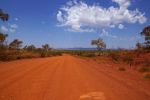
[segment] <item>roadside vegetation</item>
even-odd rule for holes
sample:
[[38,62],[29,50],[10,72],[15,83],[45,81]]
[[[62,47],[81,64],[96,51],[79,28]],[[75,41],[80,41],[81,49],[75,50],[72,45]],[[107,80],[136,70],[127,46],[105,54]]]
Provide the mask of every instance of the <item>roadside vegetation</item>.
[[67,50],[62,52],[64,53],[68,53],[76,56],[85,57],[96,59],[95,61],[101,60],[99,58],[99,57],[103,58],[101,59],[108,58],[109,61],[107,62],[110,62],[110,58],[113,63],[118,64],[117,70],[118,69],[120,71],[126,71],[128,69],[136,70],[137,71],[141,73],[142,73],[143,77],[147,79],[150,79],[150,26],[148,26],[144,28],[140,34],[144,37],[145,41],[144,43],[139,43],[139,41],[136,45],[136,48],[131,50],[121,49],[120,48],[115,50],[110,49],[106,49],[106,45],[101,38],[97,39],[98,40],[93,40],[91,41],[91,45],[93,45],[97,46],[97,50]]
[[15,39],[11,42],[8,44],[7,45],[6,38],[9,36],[6,34],[0,33],[0,60],[2,61],[6,61],[19,59],[30,58],[45,57],[56,56],[61,55],[61,52],[55,50],[49,47],[49,45],[47,44],[42,45],[42,47],[40,48],[38,48],[33,45],[27,45],[23,47],[22,46],[23,42],[21,40]]

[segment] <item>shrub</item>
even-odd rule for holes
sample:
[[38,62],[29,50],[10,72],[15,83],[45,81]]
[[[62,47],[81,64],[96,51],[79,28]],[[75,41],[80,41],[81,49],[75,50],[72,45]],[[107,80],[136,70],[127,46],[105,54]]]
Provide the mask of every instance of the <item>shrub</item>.
[[145,67],[149,67],[148,66],[150,67],[150,62],[149,60],[145,60],[144,65]]
[[49,55],[47,53],[43,52],[41,53],[41,57],[47,57]]
[[95,54],[93,53],[84,53],[82,54],[81,55],[81,56],[88,57],[95,57]]
[[111,53],[110,55],[112,59],[112,60],[117,61],[121,60],[120,59],[120,58],[119,54],[115,53]]
[[128,65],[129,63],[131,67],[131,64],[133,61],[134,60],[133,57],[129,56],[127,56],[123,58],[123,61],[127,63]]
[[150,73],[145,73],[144,76],[145,79],[150,79]]
[[144,67],[146,66],[139,68],[138,71],[143,73],[144,72],[150,72],[150,67]]
[[118,70],[120,71],[124,71],[127,70],[123,67],[118,67]]
[[7,55],[1,55],[0,58],[1,61],[5,61],[16,60],[17,58],[17,56],[15,55],[9,55],[5,54]]
[[49,51],[49,56],[61,56],[63,54],[59,51],[51,51],[50,53]]

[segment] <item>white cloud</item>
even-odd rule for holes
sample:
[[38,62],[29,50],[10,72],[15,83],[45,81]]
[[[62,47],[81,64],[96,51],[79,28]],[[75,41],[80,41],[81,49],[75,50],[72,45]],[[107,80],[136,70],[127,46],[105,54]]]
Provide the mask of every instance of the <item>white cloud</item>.
[[0,29],[1,32],[7,33],[9,29],[7,27],[3,26],[1,26]]
[[63,22],[62,13],[61,11],[58,11],[57,15],[57,19],[59,22]]
[[90,29],[86,28],[88,29],[83,29],[79,28],[73,29],[68,28],[67,31],[74,32],[94,32],[94,29]]
[[119,38],[117,36],[110,34],[104,29],[102,29],[102,32],[100,34],[101,37],[106,37],[115,38],[113,39]]
[[68,27],[70,31],[71,30],[72,30],[76,32],[90,32],[96,29],[111,28],[115,28],[117,25],[119,29],[120,28],[124,28],[124,23],[135,24],[133,23],[138,23],[142,24],[146,22],[147,18],[145,17],[144,13],[142,13],[137,9],[133,10],[129,10],[128,8],[131,4],[131,0],[112,0],[112,2],[114,2],[118,4],[119,6],[117,7],[111,6],[108,8],[104,8],[98,5],[89,5],[82,1],[78,2],[75,0],[74,1],[70,1],[59,10],[57,14],[58,26],[63,27]]
[[10,28],[13,29],[17,29],[18,27],[18,25],[17,24],[14,24],[10,25]]
[[10,24],[7,26],[2,26],[0,27],[0,31],[4,32],[5,33],[12,33],[16,32],[17,28],[18,30],[18,25],[16,24]]
[[108,33],[105,29],[102,29],[102,32],[99,34],[104,35],[106,35],[107,37]]
[[[68,6],[72,6],[73,4],[73,2],[72,1],[68,1],[67,4]],[[76,2],[75,0],[74,2]]]
[[12,24],[11,26],[10,24],[9,31],[9,32],[13,33],[16,32],[17,28],[18,30],[18,25],[16,24]]
[[100,34],[100,37],[106,37],[114,39],[121,41],[137,41],[141,39],[142,39],[142,37],[138,35],[134,36],[136,35],[132,36],[122,37],[114,35],[110,33],[104,29],[103,28]]
[[120,7],[125,7],[126,8],[130,6],[132,0],[112,0],[112,1],[117,3]]
[[120,24],[118,26],[119,29],[123,29],[124,27],[124,25]]

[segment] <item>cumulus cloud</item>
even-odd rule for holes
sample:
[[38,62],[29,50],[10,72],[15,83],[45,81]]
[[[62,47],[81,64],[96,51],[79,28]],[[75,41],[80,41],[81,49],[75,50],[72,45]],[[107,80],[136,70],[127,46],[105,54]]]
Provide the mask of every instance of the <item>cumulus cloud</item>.
[[138,9],[133,10],[129,10],[129,6],[131,5],[131,0],[113,0],[111,1],[118,4],[118,7],[111,6],[107,8],[103,8],[102,6],[94,4],[93,5],[89,5],[82,1],[77,2],[76,0],[72,1],[67,2],[67,4],[60,8],[60,9],[57,14],[58,26],[62,27],[66,27],[70,29],[67,30],[71,30],[77,32],[91,32],[96,29],[112,28],[116,28],[123,29],[124,27],[124,25],[122,24],[127,23],[132,24],[137,23],[141,24],[145,23],[147,19],[144,14],[145,13],[141,13]]

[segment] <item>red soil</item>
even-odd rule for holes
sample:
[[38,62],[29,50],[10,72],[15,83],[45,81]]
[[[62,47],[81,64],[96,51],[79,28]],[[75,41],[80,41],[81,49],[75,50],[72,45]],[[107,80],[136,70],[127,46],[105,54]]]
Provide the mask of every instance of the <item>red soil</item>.
[[117,70],[114,63],[106,61],[105,59],[98,62],[93,60],[79,58],[68,55],[62,55],[64,56],[57,57],[45,58],[37,59],[23,60],[8,62],[1,62],[0,65],[0,100],[150,100],[150,80],[144,80],[142,76],[137,72],[132,70],[128,70],[123,72]]

